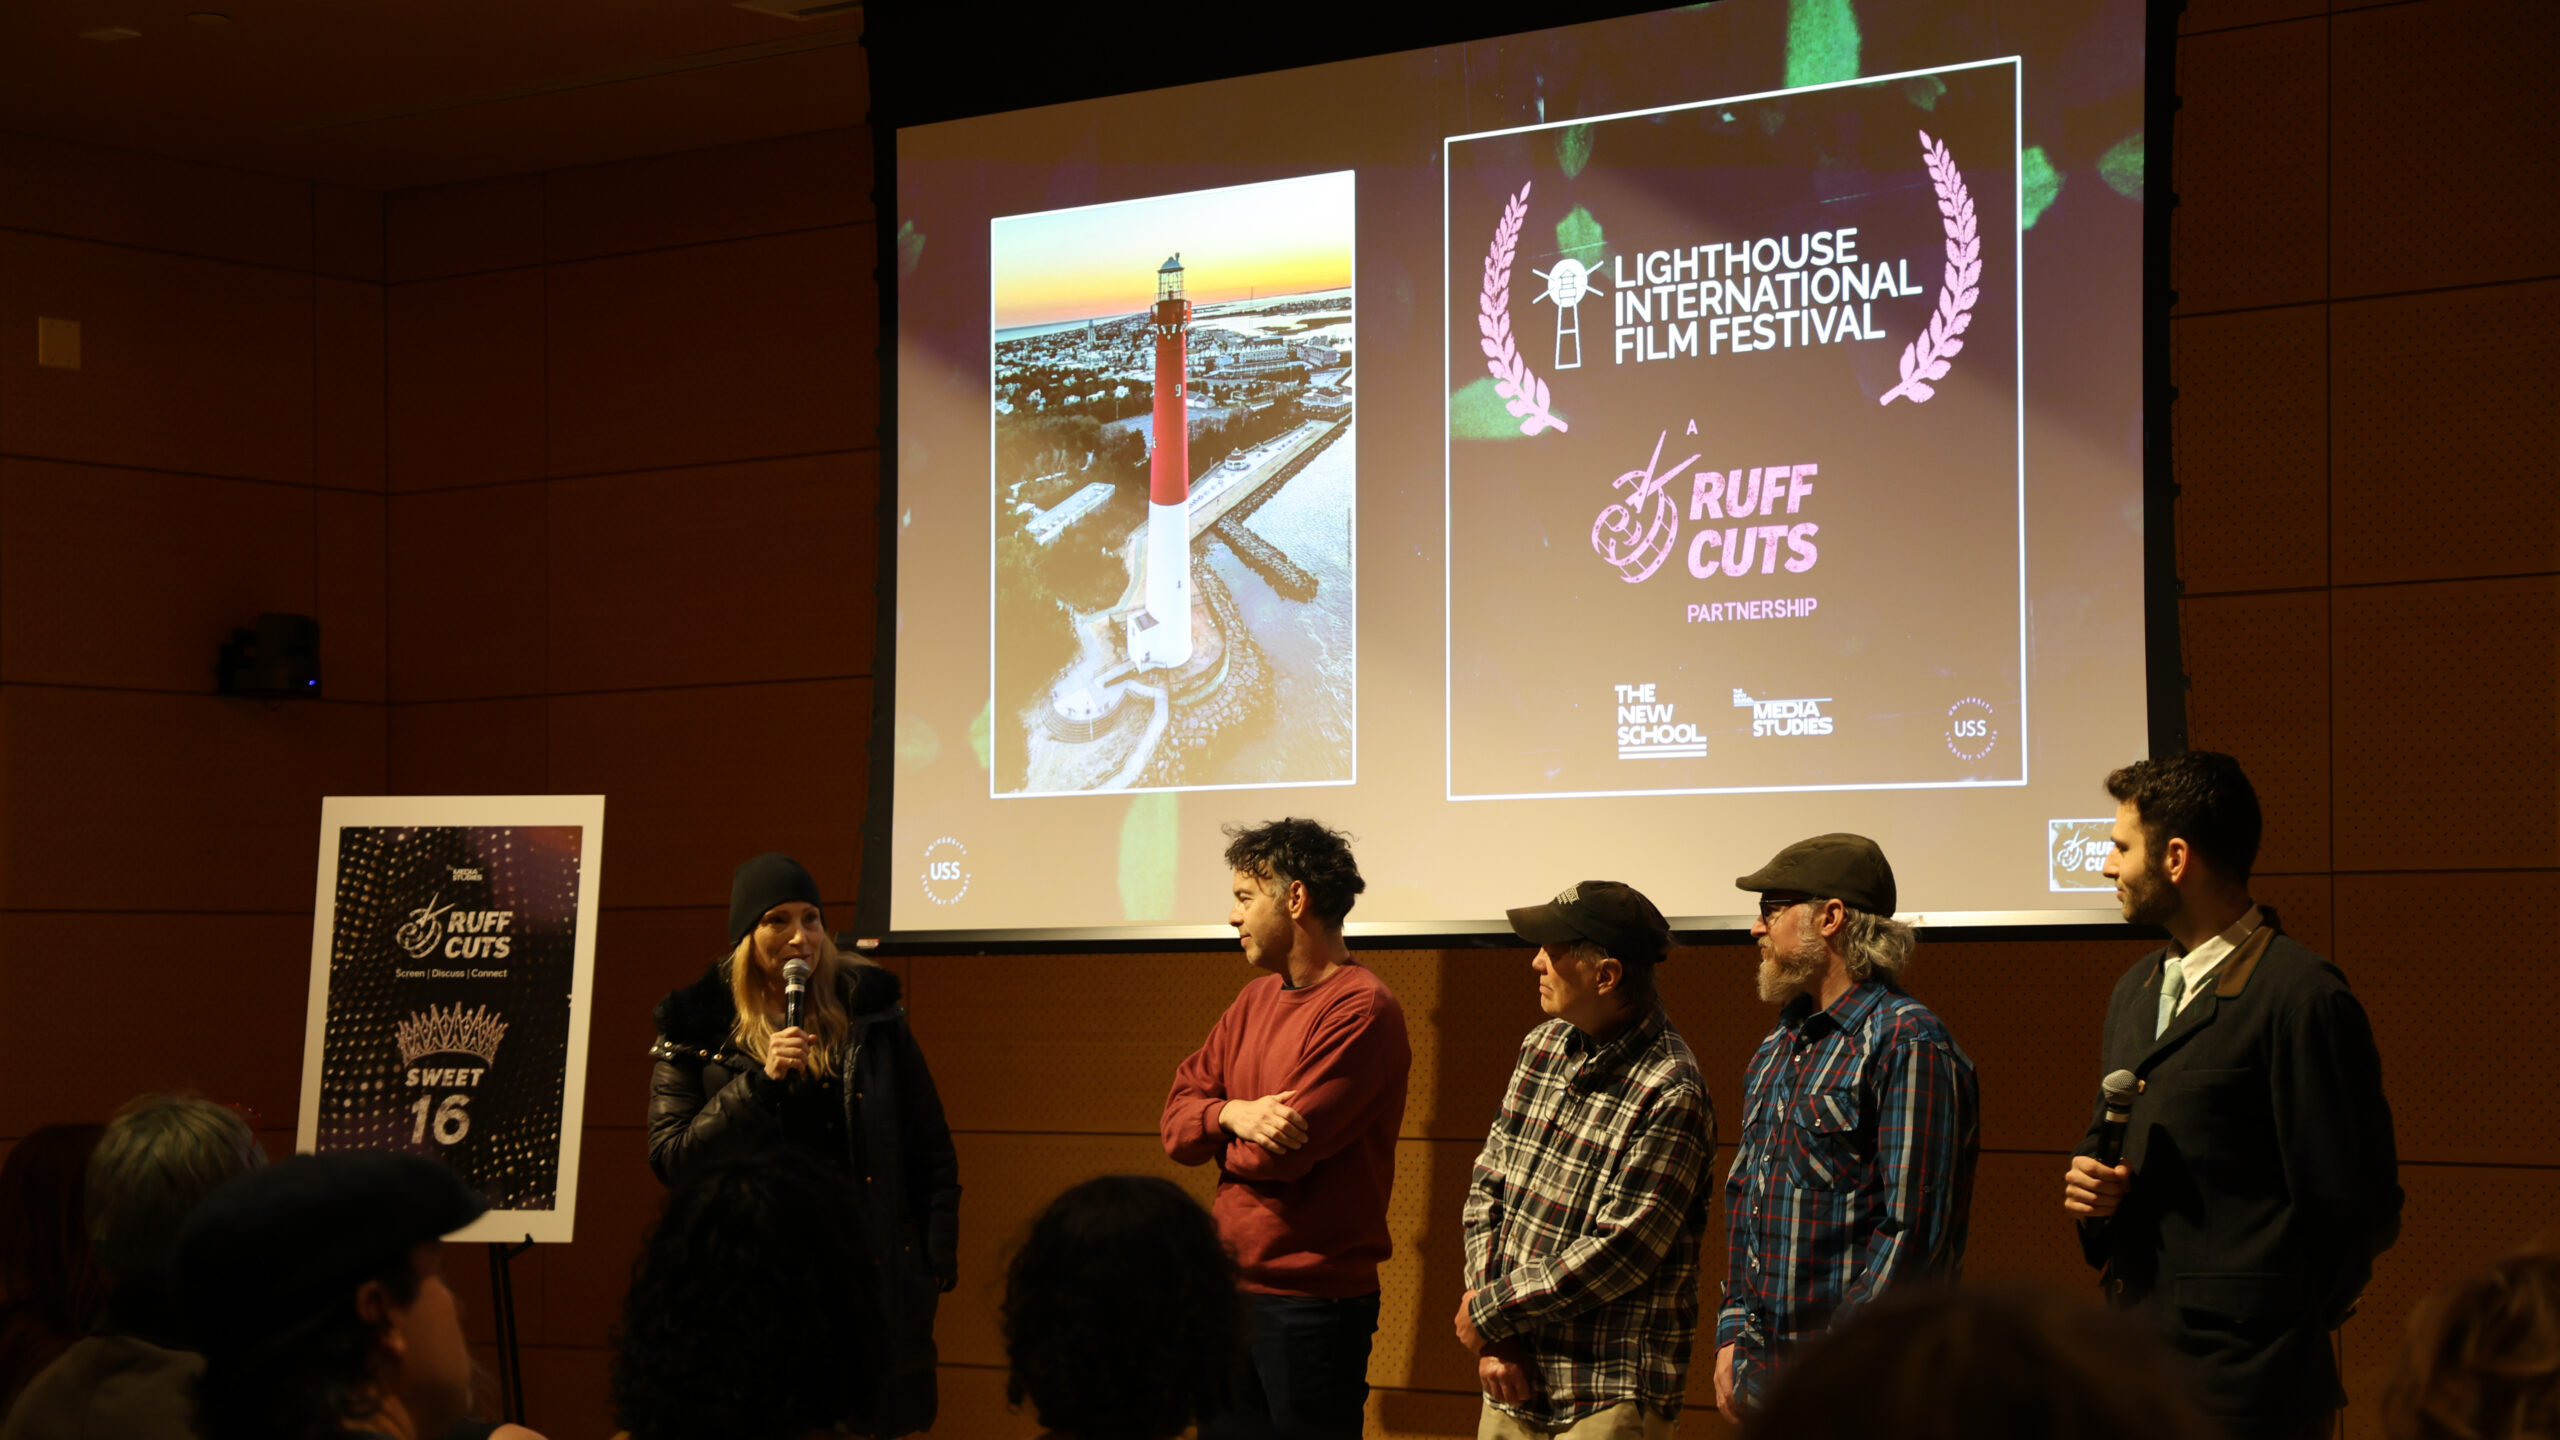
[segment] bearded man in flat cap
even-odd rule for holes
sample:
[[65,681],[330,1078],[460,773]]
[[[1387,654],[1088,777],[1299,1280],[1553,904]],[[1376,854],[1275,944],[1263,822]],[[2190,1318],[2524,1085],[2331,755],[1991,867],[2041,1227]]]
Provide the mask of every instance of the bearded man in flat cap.
[[1742,1137],[1726,1186],[1728,1253],[1717,1331],[1716,1391],[1720,1411],[1737,1422],[1765,1398],[1790,1348],[1822,1334],[1892,1286],[1922,1279],[1954,1280],[1960,1272],[1979,1145],[1979,1100],[1974,1067],[1937,1017],[1899,987],[1917,938],[1911,927],[1892,918],[1898,897],[1891,867],[1875,842],[1862,836],[1832,833],[1792,844],[1737,886],[1758,893],[1759,995],[1780,1008],[1778,1025],[1758,1049],[1748,1070]]

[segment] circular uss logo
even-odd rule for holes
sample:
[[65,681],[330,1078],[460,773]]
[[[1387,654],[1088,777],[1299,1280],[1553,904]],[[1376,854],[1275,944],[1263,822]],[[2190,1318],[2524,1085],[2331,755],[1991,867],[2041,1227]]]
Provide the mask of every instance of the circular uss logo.
[[920,879],[926,897],[938,906],[954,905],[966,896],[971,877],[966,862],[967,848],[955,838],[946,835],[935,840],[926,847],[924,867]]

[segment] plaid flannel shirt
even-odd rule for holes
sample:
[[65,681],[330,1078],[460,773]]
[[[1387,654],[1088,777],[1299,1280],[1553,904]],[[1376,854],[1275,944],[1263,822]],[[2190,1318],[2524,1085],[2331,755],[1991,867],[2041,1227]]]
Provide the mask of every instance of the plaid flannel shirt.
[[1525,1038],[1499,1115],[1474,1166],[1464,1214],[1465,1274],[1474,1325],[1489,1340],[1525,1337],[1543,1390],[1539,1406],[1498,1408],[1543,1425],[1559,1427],[1631,1398],[1677,1416],[1699,1316],[1699,1256],[1710,1192],[1706,1176],[1715,1141],[1712,1105],[1691,1051],[1657,1002],[1633,1027],[1607,1043],[1597,1043],[1561,1019],[1543,1024]]
[[1924,1276],[1957,1278],[1966,1241],[1970,1195],[1979,1149],[1979,1100],[1973,1065],[1933,1013],[1889,982],[1869,980],[1820,1011],[1808,995],[1791,1000],[1750,1063],[1742,1138],[1726,1184],[1728,1255],[1716,1345],[1735,1345],[1736,1394],[1747,1404],[1765,1400],[1774,1364],[1791,1344],[1826,1330],[1894,1283]]

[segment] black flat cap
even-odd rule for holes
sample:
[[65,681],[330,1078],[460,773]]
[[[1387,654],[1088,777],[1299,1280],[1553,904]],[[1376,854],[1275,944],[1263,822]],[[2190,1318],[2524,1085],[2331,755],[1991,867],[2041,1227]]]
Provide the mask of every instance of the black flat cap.
[[252,1349],[338,1307],[352,1308],[356,1289],[419,1243],[440,1238],[480,1217],[489,1207],[450,1167],[425,1157],[400,1152],[348,1151],[294,1157],[228,1180],[195,1207],[176,1241],[171,1273],[180,1314],[196,1344],[207,1353]]
[[1786,891],[1816,897],[1841,899],[1848,907],[1889,918],[1896,911],[1898,895],[1894,874],[1880,847],[1866,836],[1833,832],[1789,845],[1756,872],[1736,878],[1741,890],[1763,893]]
[[1667,956],[1671,931],[1659,910],[1644,894],[1621,882],[1591,879],[1569,887],[1546,904],[1507,910],[1507,916],[1514,932],[1540,946],[1563,946],[1583,939],[1598,944],[1608,955],[1627,963],[1657,964]]

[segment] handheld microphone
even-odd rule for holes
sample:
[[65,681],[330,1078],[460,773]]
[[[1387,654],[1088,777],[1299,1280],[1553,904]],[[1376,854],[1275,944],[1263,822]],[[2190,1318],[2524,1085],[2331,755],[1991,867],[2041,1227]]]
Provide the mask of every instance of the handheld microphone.
[[807,982],[811,974],[811,967],[805,959],[795,957],[787,961],[783,968],[785,987],[784,1005],[785,1013],[785,1028],[798,1028],[802,1023]]
[[2102,1165],[2113,1167],[2121,1163],[2125,1137],[2130,1118],[2130,1108],[2140,1084],[2132,1072],[2120,1069],[2106,1075],[2102,1081],[2103,1117],[2096,1157]]

